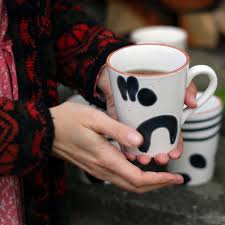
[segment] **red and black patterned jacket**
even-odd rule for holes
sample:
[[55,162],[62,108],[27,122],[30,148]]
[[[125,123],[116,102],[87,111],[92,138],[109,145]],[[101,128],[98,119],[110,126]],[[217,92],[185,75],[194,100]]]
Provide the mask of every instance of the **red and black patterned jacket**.
[[8,36],[13,40],[13,48],[18,78],[19,92],[19,101],[14,102],[2,97],[0,101],[0,175],[14,174],[23,177],[26,218],[26,225],[60,225],[55,216],[55,202],[64,194],[63,165],[61,161],[51,157],[51,150],[54,137],[54,128],[49,108],[58,104],[57,83],[60,82],[67,86],[78,89],[85,98],[94,103],[99,103],[93,96],[96,77],[108,54],[114,50],[129,43],[115,37],[113,33],[100,27],[93,21],[87,18],[77,5],[75,0],[5,0],[9,18]]

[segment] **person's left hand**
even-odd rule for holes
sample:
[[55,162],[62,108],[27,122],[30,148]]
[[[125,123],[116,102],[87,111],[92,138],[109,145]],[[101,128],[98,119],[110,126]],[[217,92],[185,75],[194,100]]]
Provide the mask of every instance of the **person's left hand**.
[[[107,69],[105,66],[101,71],[99,77],[98,83],[97,85],[99,89],[103,92],[105,99],[106,97],[107,111],[108,115],[115,119],[117,119],[113,97]],[[162,165],[167,164],[170,159],[174,160],[179,159],[182,154],[183,150],[183,139],[181,133],[180,136],[177,148],[172,150],[167,154],[159,154],[154,157],[155,162]],[[197,89],[194,83],[192,82],[188,88],[186,90],[185,100],[185,104],[190,108],[194,108],[198,105],[196,105],[196,101]],[[129,152],[124,152],[124,153],[129,160],[133,161],[137,159],[140,163],[145,165],[149,163],[151,161],[151,157],[145,154],[144,154],[137,156]]]

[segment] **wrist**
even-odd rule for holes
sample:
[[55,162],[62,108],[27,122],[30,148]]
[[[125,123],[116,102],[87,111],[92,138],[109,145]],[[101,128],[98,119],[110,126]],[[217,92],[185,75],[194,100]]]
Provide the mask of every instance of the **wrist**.
[[58,141],[60,125],[59,122],[60,122],[58,108],[58,106],[54,107],[53,107],[49,109],[50,113],[52,117],[53,124],[55,133],[53,141],[52,150],[52,155],[56,157],[59,157],[58,150],[59,152],[58,146],[57,148],[58,144],[57,145]]

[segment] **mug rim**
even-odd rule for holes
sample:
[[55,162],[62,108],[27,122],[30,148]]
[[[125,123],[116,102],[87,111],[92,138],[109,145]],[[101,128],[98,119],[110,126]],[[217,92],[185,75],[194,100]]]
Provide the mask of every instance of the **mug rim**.
[[168,25],[155,25],[151,26],[146,26],[138,28],[132,31],[130,37],[131,35],[131,39],[138,39],[138,35],[142,34],[144,32],[153,32],[151,33],[157,32],[161,33],[166,32],[175,32],[179,35],[176,36],[176,41],[168,40],[168,42],[173,43],[177,41],[186,40],[187,38],[187,33],[185,29],[179,27]]
[[[188,53],[181,49],[174,46],[160,43],[143,43],[141,44],[135,44],[123,47],[116,50],[109,54],[106,60],[106,63],[107,67],[111,69],[120,74],[129,76],[146,77],[151,77],[168,76],[178,72],[185,68],[190,62],[190,57],[188,54]],[[177,50],[183,54],[185,56],[186,60],[184,64],[176,69],[168,72],[158,73],[149,75],[147,74],[137,74],[121,71],[112,66],[110,62],[111,57],[116,53],[126,48],[131,48],[137,46],[143,46],[141,45],[152,46],[161,46],[171,48]]]

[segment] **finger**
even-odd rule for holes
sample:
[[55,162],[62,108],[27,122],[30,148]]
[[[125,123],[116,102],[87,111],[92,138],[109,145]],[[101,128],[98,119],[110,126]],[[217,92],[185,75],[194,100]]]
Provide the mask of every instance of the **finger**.
[[115,108],[114,100],[112,96],[106,96],[107,108],[107,114],[112,118],[115,120],[119,120],[118,119]]
[[96,168],[91,168],[92,174],[93,172],[93,176],[98,177],[96,178],[102,179],[111,183],[112,184],[117,186],[118,187],[123,189],[124,190],[131,192],[138,192],[137,188],[122,178],[108,170],[105,169],[101,167],[94,167]]
[[183,182],[183,178],[180,174],[176,174],[164,172],[149,172],[147,173],[151,173],[152,180],[152,184],[157,185],[165,184],[169,184],[169,183],[173,185],[174,184],[182,184]]
[[[183,182],[183,178],[182,176],[169,173],[164,173],[144,172],[139,168],[128,161],[122,152],[120,151],[113,145],[101,136],[96,134],[95,132],[90,130],[87,135],[91,140],[96,139],[92,143],[85,147],[87,152],[97,159],[99,166],[111,171],[113,173],[130,183],[136,187],[140,187],[148,185],[163,184],[167,183],[176,184]],[[90,138],[93,134],[94,137]],[[82,157],[85,161],[83,154]]]
[[154,185],[146,187],[141,188],[136,190],[135,192],[142,194],[145,193],[156,190],[167,187],[173,186],[175,184],[165,183],[167,184],[155,185]]
[[156,163],[156,164],[160,165],[164,165],[168,163],[169,159],[169,156],[166,154],[159,154],[155,156],[154,159]]
[[143,140],[143,138],[141,134],[134,129],[111,118],[104,113],[99,111],[96,111],[96,112],[93,119],[94,121],[90,125],[91,129],[99,133],[110,136],[112,138],[121,144],[128,147],[137,147],[142,144]]
[[126,182],[121,179],[115,180],[113,178],[113,181],[111,183],[127,191],[136,193],[138,194],[142,194],[163,188],[171,186],[175,185],[170,183],[169,183],[157,185],[152,185],[139,188],[137,188],[134,186],[133,186]]
[[110,82],[108,71],[106,65],[104,65],[101,69],[101,71],[99,71],[99,78],[97,86],[98,86],[105,95],[112,95],[112,92]]
[[[130,183],[136,187],[140,187],[148,185],[171,183],[172,184],[178,184],[182,182],[183,182],[183,180],[182,176],[174,174],[168,173],[143,172],[142,170],[128,161],[127,162],[126,158],[119,156],[123,153],[113,150],[111,150],[115,153],[111,154],[106,154],[103,160],[103,164],[102,166],[106,168],[123,179]],[[108,149],[108,153],[110,151],[109,147]]]
[[191,108],[195,108],[197,105],[196,97],[197,93],[197,89],[194,83],[195,82],[191,82],[191,83],[187,89],[186,88],[185,103],[186,105]]
[[110,182],[111,183],[115,185],[124,190],[137,193],[142,193],[153,190],[157,188],[159,188],[164,185],[162,185],[158,187],[152,186],[150,186],[142,188],[137,188],[125,180],[108,170],[108,171],[104,168],[98,166],[94,164],[87,164],[87,162],[78,161],[73,158],[70,157],[67,153],[63,152],[62,151],[61,158],[79,167],[83,170],[87,172],[91,175],[101,180]]
[[137,158],[138,162],[144,165],[148,165],[150,163],[151,159],[151,157],[145,154],[140,154],[142,155],[138,155]]
[[[98,135],[93,131],[89,131],[88,134],[89,138],[93,135],[94,137],[90,139],[97,139],[90,145],[86,146],[86,152],[90,152],[93,157],[95,156],[96,160],[98,161],[98,165],[110,171],[125,180],[129,183],[136,187],[140,187],[148,185],[163,184],[167,183],[176,184],[183,182],[183,178],[182,176],[169,173],[165,173],[143,172],[141,169],[129,162],[121,151],[118,151],[118,149],[100,135]],[[83,154],[81,158],[85,161]],[[85,152],[84,150],[80,152]],[[91,153],[94,152],[94,155]]]
[[98,86],[105,96],[107,105],[107,114],[114,119],[117,119],[117,116],[114,104],[114,98],[113,100],[112,90],[110,82],[108,73],[107,68],[106,66],[103,66],[99,74],[100,74],[99,79]]
[[[120,151],[119,151],[112,145],[106,141],[106,146],[103,150],[104,155],[101,160],[101,163],[85,159],[83,156],[77,160],[73,155],[69,155],[65,152],[60,152],[61,156],[68,161],[78,166],[82,169],[95,176],[100,179],[104,179],[111,182],[113,179],[103,174],[96,174],[96,171],[93,169],[90,170],[91,165],[97,165],[104,170],[110,171],[110,173],[115,174],[123,180],[136,188],[141,188],[147,186],[153,185],[170,184],[179,184],[183,183],[183,176],[179,175],[167,173],[143,172],[139,168],[128,161]],[[81,150],[78,152],[86,152]],[[131,188],[130,186],[126,188]]]
[[[91,168],[91,171],[97,171],[97,174],[101,174],[99,179],[102,179],[108,181],[113,184],[119,187],[128,191],[129,191],[141,194],[142,193],[148,192],[157,189],[162,188],[168,186],[175,185],[171,183],[166,183],[154,185],[150,185],[141,187],[136,187],[120,177],[115,174],[100,167],[95,167],[97,168]],[[97,178],[99,177],[97,176],[96,176]],[[93,175],[95,176],[94,173]]]
[[135,161],[136,160],[136,156],[132,153],[127,151],[125,151],[123,152],[127,159],[131,161]]
[[175,160],[179,159],[181,156],[183,152],[183,140],[182,135],[180,135],[177,148],[172,150],[173,151],[170,151],[168,155],[170,158],[170,159]]

